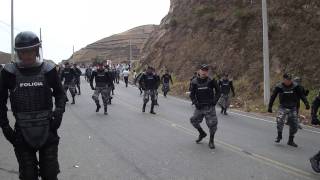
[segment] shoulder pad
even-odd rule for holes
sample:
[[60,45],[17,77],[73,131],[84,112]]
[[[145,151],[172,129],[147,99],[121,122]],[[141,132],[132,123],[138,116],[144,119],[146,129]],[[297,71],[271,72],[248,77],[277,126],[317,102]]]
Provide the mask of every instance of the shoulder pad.
[[193,84],[197,84],[198,82],[198,78],[193,78],[191,82]]
[[7,65],[6,63],[3,69],[8,72],[14,74],[15,74],[15,73],[17,69],[15,64],[13,63],[8,63]]
[[43,72],[45,73],[49,72],[57,66],[53,63],[48,61],[44,61],[42,67]]

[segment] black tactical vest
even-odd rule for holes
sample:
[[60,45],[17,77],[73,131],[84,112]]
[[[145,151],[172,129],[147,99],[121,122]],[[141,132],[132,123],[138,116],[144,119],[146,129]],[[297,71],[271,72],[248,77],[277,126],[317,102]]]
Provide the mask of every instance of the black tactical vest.
[[214,94],[213,87],[209,87],[209,84],[212,80],[209,78],[205,79],[207,80],[196,79],[196,94],[195,92],[196,99],[200,106],[201,105],[214,105]]
[[284,86],[283,84],[279,85],[279,88],[282,90],[279,92],[279,96],[280,104],[281,106],[287,108],[292,108],[297,106],[297,104],[300,100],[300,98],[298,94],[297,89],[298,88],[297,84],[293,83],[292,86],[288,87]]
[[156,82],[157,84],[156,76],[154,74],[150,74],[146,73],[144,79],[144,85],[146,90],[153,90],[155,89],[157,85]]
[[69,84],[74,83],[76,77],[74,76],[76,75],[74,70],[70,68],[65,68],[62,73],[63,73],[64,79],[65,77],[64,84]]
[[221,80],[219,84],[221,89],[221,93],[224,94],[229,94],[230,92],[231,86],[230,85],[230,81],[228,80]]
[[97,73],[95,78],[96,86],[97,87],[106,87],[108,83],[107,80],[108,80],[107,76],[107,72],[103,71],[96,71],[96,73]]
[[15,85],[14,89],[10,89],[10,99],[13,113],[16,119],[16,127],[20,129],[26,141],[31,147],[36,148],[40,148],[46,141],[48,136],[49,130],[49,126],[53,104],[52,99],[52,92],[45,78],[45,74],[53,69],[54,65],[44,62],[40,68],[41,68],[40,72],[32,75],[26,75],[22,74],[18,68],[13,64],[9,64],[4,67],[9,72],[15,75],[16,79]]

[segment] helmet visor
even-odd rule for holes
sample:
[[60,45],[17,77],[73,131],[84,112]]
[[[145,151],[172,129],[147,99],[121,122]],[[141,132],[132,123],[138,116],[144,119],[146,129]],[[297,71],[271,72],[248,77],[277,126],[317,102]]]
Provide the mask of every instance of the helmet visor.
[[17,67],[23,68],[36,67],[41,65],[43,61],[42,50],[41,46],[37,45],[38,46],[34,46],[26,48],[16,48],[15,51],[15,63],[19,66]]

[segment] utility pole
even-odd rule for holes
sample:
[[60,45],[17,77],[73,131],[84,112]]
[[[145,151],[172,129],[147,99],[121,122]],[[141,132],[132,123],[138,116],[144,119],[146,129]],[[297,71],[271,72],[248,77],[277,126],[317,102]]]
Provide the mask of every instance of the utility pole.
[[40,27],[40,42],[42,42],[42,32]]
[[131,66],[132,60],[132,43],[130,38],[129,42],[130,48],[130,52],[129,63]]
[[73,44],[73,48],[72,59],[71,57],[73,64],[74,62],[74,57],[73,59],[74,55],[74,46]]
[[268,21],[267,4],[267,0],[262,0],[262,11],[263,29],[263,56],[264,74],[264,104],[267,105],[268,105],[270,98],[270,78],[269,51],[269,47],[268,28]]
[[11,59],[12,63],[14,60],[14,10],[13,12],[14,8],[14,2],[15,1],[11,0]]

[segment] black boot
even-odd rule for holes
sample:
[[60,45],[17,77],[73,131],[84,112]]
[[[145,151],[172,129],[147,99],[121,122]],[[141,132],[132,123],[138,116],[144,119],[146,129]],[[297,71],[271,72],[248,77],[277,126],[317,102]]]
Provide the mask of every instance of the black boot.
[[106,106],[104,109],[104,115],[108,115],[107,108]]
[[75,104],[75,99],[74,96],[71,104]]
[[151,104],[151,108],[150,113],[152,114],[156,114],[154,111],[154,104]]
[[210,149],[215,149],[214,139],[214,135],[210,135],[209,146]]
[[100,112],[99,111],[101,107],[99,103],[96,103],[97,108],[96,106],[96,112]]
[[223,114],[224,110],[225,109],[221,107],[221,114]]
[[294,136],[289,136],[289,139],[287,144],[294,147],[298,147],[298,146],[294,141]]
[[108,104],[111,105],[112,103],[112,101],[113,97],[110,97],[108,101]]
[[227,110],[227,108],[225,108],[224,111],[224,115],[228,115]]
[[146,104],[147,103],[144,103],[142,108],[142,112],[145,112]]
[[277,136],[275,141],[276,143],[280,143],[280,142],[282,139],[282,132],[278,132],[278,136]]
[[318,173],[320,173],[320,152],[314,156],[311,158],[310,157],[310,162],[313,170]]
[[199,133],[199,136],[197,140],[196,139],[196,143],[200,143],[203,139],[204,138],[207,136],[206,132],[200,127],[201,128],[197,129]]

